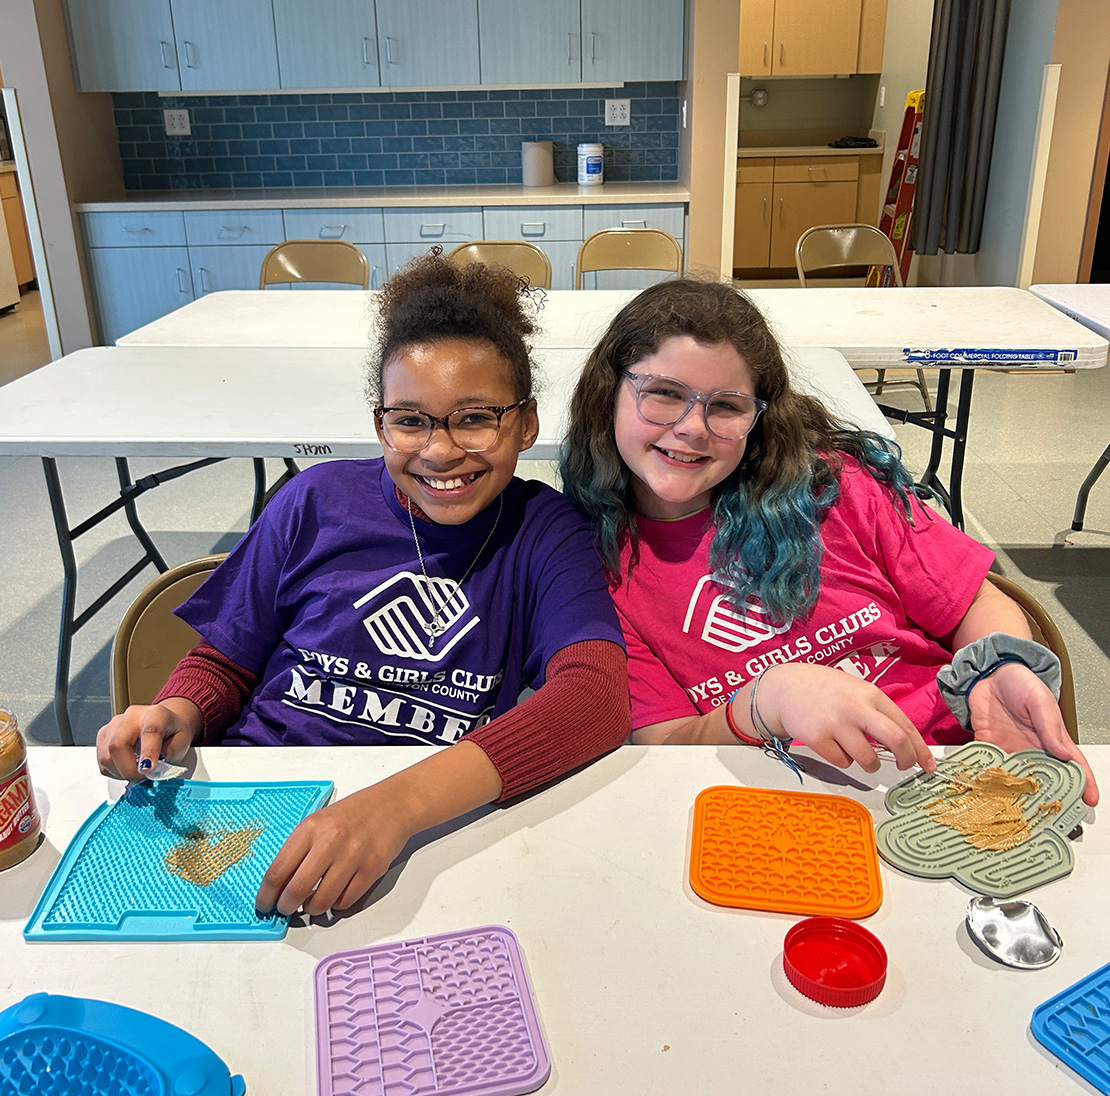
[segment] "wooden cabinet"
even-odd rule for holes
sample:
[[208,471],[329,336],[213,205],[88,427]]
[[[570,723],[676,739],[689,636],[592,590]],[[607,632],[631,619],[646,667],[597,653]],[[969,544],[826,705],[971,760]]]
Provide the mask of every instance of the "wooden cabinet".
[[382,86],[454,86],[478,85],[480,78],[477,0],[422,0],[418,4],[408,0],[376,0],[380,78]]
[[815,225],[859,222],[860,197],[860,158],[853,156],[747,158],[738,162],[734,235],[734,269],[794,268],[794,248],[801,233]]
[[170,0],[67,0],[66,11],[77,88],[82,91],[164,91],[181,90]]
[[822,75],[881,71],[886,0],[743,0],[740,10],[739,70],[744,76],[789,76]]
[[300,0],[272,0],[281,84],[284,88],[377,87],[380,83],[374,0],[322,0],[310,5]]
[[0,200],[13,259],[17,284],[23,286],[33,281],[36,277],[31,253],[29,237],[24,212],[15,173],[8,172],[0,175]]

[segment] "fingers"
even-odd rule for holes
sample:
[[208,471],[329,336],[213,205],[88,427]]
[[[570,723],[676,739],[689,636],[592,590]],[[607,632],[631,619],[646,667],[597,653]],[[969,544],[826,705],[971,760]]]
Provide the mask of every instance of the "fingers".
[[936,760],[919,731],[900,708],[888,697],[876,689],[877,696],[873,697],[874,716],[864,728],[867,735],[884,746],[894,754],[897,767],[903,770],[917,765],[927,772],[936,771]]

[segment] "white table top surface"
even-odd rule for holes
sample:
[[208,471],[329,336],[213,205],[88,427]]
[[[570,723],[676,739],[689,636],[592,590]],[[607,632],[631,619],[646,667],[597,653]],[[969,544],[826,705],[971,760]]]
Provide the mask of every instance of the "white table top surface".
[[[506,808],[476,812],[468,824],[445,827],[416,845],[374,890],[366,907],[329,925],[294,923],[283,942],[137,943],[25,943],[21,931],[58,858],[82,821],[107,795],[90,748],[33,747],[29,768],[44,817],[45,842],[27,861],[4,873],[0,892],[0,1009],[37,991],[101,998],[152,1013],[193,1033],[246,1079],[248,1094],[300,1096],[314,1091],[313,966],[333,952],[489,924],[506,925],[519,937],[554,1067],[543,1093],[828,1093],[855,1096],[934,1093],[958,1085],[1015,1096],[1093,1091],[1033,1040],[1028,1025],[1034,1008],[1107,962],[1106,925],[1110,832],[1089,815],[1070,875],[1029,893],[1063,936],[1064,950],[1056,965],[1035,972],[1005,968],[983,955],[969,939],[963,921],[969,893],[953,881],[927,881],[881,865],[884,901],[864,924],[882,940],[890,959],[886,986],[873,1003],[841,1011],[810,1002],[786,982],[781,941],[798,916],[715,907],[693,894],[688,882],[692,805],[699,790],[718,784],[798,789],[795,777],[765,754],[744,748],[624,747],[559,784]],[[195,775],[217,780],[333,779],[343,796],[423,757],[420,748],[203,749]],[[884,818],[883,793],[900,774],[889,764],[876,776],[856,779],[822,768],[828,782],[807,776],[805,790],[848,795]],[[1110,746],[1086,751],[1104,787],[1110,787]]]
[[1110,338],[1110,283],[1083,283],[1079,284],[1038,284],[1029,287],[1030,292],[1060,311],[1105,338]]
[[[749,290],[748,295],[766,313],[786,347],[823,346],[839,350],[853,367],[924,365],[935,368],[1097,367],[1106,363],[1108,342],[1024,290],[1008,287],[914,287],[890,290],[831,288]],[[231,291],[208,295],[120,339],[119,345],[334,346],[367,347],[376,294],[327,290],[295,292]],[[632,291],[550,291],[541,318],[540,347],[592,347],[616,311],[635,295]]]
[[[363,391],[365,348],[156,347],[156,346],[93,347],[72,353],[0,388],[0,454],[54,456],[290,457],[307,456],[365,457],[381,454]],[[893,431],[841,354],[825,348],[802,348],[791,357],[791,368],[799,387],[816,395],[847,420],[893,437]],[[571,392],[586,354],[582,348],[540,348],[535,355],[546,382],[538,398],[542,434],[526,459],[556,459]]]

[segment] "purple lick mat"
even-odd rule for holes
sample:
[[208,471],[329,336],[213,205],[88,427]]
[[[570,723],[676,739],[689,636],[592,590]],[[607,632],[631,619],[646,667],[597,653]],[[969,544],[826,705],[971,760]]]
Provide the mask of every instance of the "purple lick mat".
[[550,1064],[516,936],[501,925],[483,927],[331,954],[320,961],[314,971],[319,1096],[409,1096],[414,1093],[489,1096],[519,1096],[539,1088],[550,1075]]

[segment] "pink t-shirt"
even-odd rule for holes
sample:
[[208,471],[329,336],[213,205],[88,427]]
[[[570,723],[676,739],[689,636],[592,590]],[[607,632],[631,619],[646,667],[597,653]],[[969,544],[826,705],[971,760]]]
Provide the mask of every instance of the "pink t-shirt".
[[[921,505],[914,504],[914,525],[909,525],[892,493],[855,462],[845,458],[840,497],[824,518],[820,533],[824,549],[817,602],[807,617],[776,628],[754,598],[742,614],[729,605],[726,588],[712,580],[708,559],[713,532],[710,510],[673,522],[637,518],[639,557],[632,573],[613,593],[628,646],[633,729],[713,710],[766,666],[793,661],[829,665],[874,683],[897,703],[930,743],[962,743],[970,737],[952,717],[936,688],[935,673],[950,661],[950,650],[937,639],[955,630],[989,570],[994,554]],[[629,548],[622,552],[622,570],[627,574]]]

